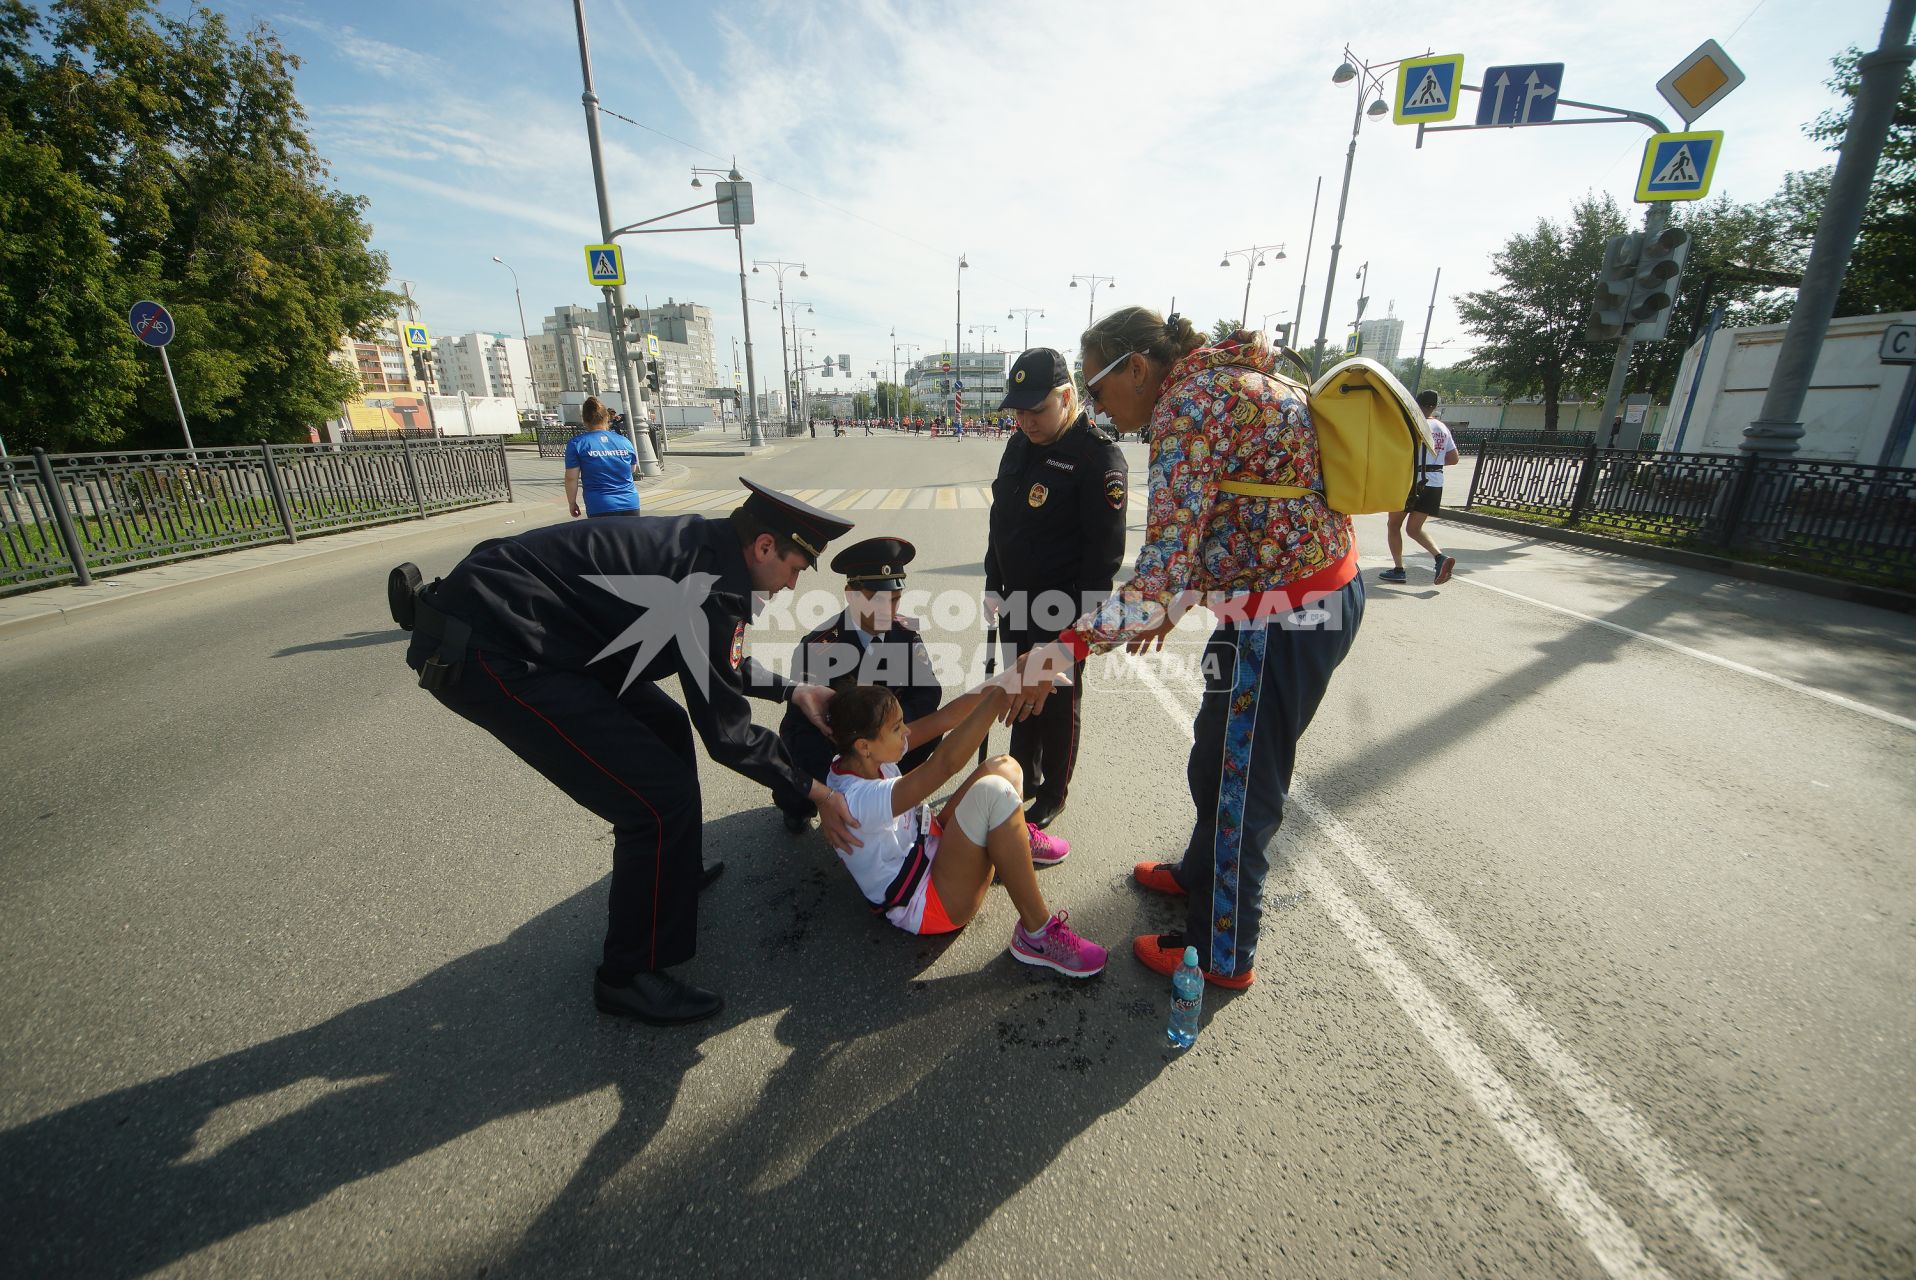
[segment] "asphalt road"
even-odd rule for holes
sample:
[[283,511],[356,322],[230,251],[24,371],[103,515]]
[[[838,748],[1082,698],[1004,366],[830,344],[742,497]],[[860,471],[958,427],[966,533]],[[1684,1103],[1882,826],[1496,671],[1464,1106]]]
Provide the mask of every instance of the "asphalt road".
[[[914,940],[871,918],[818,836],[788,838],[761,790],[706,763],[707,851],[732,867],[706,897],[693,976],[728,995],[722,1018],[668,1032],[601,1017],[591,1005],[610,833],[414,686],[382,603],[385,568],[410,557],[433,573],[520,518],[410,536],[144,599],[0,642],[8,711],[0,822],[0,1268],[5,1275],[414,1275],[1889,1276],[1916,1272],[1911,973],[1915,969],[1916,619],[1455,525],[1432,526],[1462,564],[1450,586],[1373,587],[1361,634],[1307,738],[1253,989],[1207,999],[1205,1031],[1181,1057],[1162,1048],[1167,985],[1129,959],[1128,937],[1172,926],[1172,910],[1128,885],[1131,862],[1174,854],[1192,818],[1183,786],[1198,621],[1149,664],[1092,666],[1079,777],[1058,827],[1076,851],[1041,882],[1078,929],[1114,948],[1108,972],[1081,984],[1015,965],[1004,952],[1014,915],[1002,896],[948,943]],[[740,470],[785,488],[976,491],[996,467],[993,443],[851,437],[787,443],[752,461],[680,457],[649,493],[727,490]],[[913,539],[932,640],[975,668],[983,510],[938,496],[856,513],[861,531]],[[558,499],[557,464],[516,458],[520,495]],[[1384,562],[1382,518],[1359,521],[1369,577]],[[753,651],[782,658],[797,632],[759,627]]]

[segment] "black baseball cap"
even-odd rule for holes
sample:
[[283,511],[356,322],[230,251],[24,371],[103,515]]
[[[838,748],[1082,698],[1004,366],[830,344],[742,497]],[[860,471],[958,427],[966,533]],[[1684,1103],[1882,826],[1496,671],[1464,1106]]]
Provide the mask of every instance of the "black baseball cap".
[[905,584],[905,567],[915,556],[915,546],[904,539],[885,537],[863,539],[847,547],[831,560],[831,569],[846,576],[848,586],[867,591],[902,591]]
[[1007,378],[1007,391],[998,409],[1029,410],[1038,407],[1058,387],[1069,384],[1073,379],[1070,364],[1060,352],[1049,348],[1032,348],[1022,353],[1014,364]]

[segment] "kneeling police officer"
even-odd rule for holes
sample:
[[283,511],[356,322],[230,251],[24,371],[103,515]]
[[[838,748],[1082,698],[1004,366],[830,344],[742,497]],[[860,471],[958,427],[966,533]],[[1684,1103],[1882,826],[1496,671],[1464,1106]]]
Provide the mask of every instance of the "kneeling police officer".
[[[831,560],[832,571],[845,575],[846,610],[806,635],[795,650],[791,667],[793,680],[841,689],[861,685],[881,685],[895,693],[907,724],[931,714],[941,704],[942,688],[923,644],[916,620],[896,613],[916,547],[902,538],[867,538],[845,548]],[[814,779],[824,783],[836,751],[831,742],[798,707],[786,711],[778,733],[792,757]],[[801,806],[784,809],[784,825],[795,835],[807,830],[816,812],[808,798]],[[914,744],[898,765],[906,773],[931,755],[942,738]]]
[[[615,835],[606,937],[594,989],[599,1009],[656,1024],[691,1022],[719,1012],[723,998],[667,972],[695,952],[699,889],[710,878],[703,867],[701,804],[692,730],[713,760],[767,786],[782,807],[810,800],[833,847],[847,851],[859,844],[844,800],[801,770],[770,730],[752,724],[747,696],[788,703],[822,724],[830,690],[786,681],[743,654],[745,629],[761,600],[791,587],[850,522],[743,479],[750,495],[728,517],[672,516],[556,524],[480,544],[443,579],[416,593],[417,569],[402,564],[388,586],[396,620],[414,630],[407,660],[439,702],[486,731],[586,808],[613,824]],[[684,708],[657,685],[676,675]]]

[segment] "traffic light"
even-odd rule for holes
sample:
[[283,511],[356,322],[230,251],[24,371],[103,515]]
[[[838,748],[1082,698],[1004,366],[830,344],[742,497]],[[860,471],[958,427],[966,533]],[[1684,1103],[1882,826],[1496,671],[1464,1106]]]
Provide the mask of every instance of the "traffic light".
[[430,369],[425,351],[415,349],[411,354],[415,378],[421,385],[431,386]]
[[1640,233],[1625,232],[1612,236],[1606,243],[1604,261],[1597,283],[1587,327],[1587,336],[1594,341],[1611,341],[1621,338],[1625,329],[1633,323],[1629,316],[1642,240]]
[[645,363],[646,371],[646,382],[649,389],[655,393],[661,390],[661,380],[658,361],[648,359]]
[[1633,336],[1639,341],[1661,339],[1666,335],[1683,268],[1693,241],[1687,232],[1677,228],[1667,228],[1654,237],[1643,241],[1634,277],[1634,285],[1628,317],[1635,326]]

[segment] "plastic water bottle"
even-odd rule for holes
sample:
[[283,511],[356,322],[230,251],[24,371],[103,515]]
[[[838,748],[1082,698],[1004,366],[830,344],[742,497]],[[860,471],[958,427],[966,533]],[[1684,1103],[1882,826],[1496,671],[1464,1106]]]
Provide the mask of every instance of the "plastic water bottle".
[[1172,998],[1167,1034],[1169,1045],[1177,1049],[1189,1048],[1194,1042],[1199,1030],[1204,981],[1198,966],[1195,947],[1187,947],[1179,967],[1172,976]]

